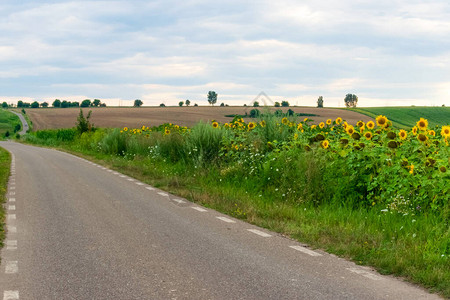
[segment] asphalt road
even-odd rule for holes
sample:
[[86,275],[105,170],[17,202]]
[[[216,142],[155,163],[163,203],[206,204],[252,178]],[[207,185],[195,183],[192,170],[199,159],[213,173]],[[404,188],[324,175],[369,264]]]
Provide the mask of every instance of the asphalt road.
[[438,297],[392,277],[382,276],[371,270],[318,250],[313,250],[277,234],[248,224],[165,193],[133,179],[71,155],[53,150],[33,147],[12,142],[1,142],[0,146],[5,148],[13,154],[12,172],[8,188],[7,217],[8,232],[5,246],[1,252],[0,283],[0,299],[126,299],[365,299],[440,299]]
[[21,135],[25,134],[28,131],[29,127],[29,126],[26,120],[22,114],[14,112],[15,111],[8,110],[12,113],[18,116],[22,124],[22,130],[18,133]]

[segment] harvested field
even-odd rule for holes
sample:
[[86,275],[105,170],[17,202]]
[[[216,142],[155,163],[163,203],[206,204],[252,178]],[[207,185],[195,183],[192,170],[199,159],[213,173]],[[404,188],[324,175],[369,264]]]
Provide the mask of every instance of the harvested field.
[[[233,119],[224,115],[238,114],[243,115],[250,112],[253,107],[212,107],[200,106],[198,107],[142,107],[138,108],[130,107],[83,108],[85,115],[92,109],[92,114],[91,121],[98,127],[124,127],[137,128],[143,125],[150,126],[155,126],[166,123],[173,123],[182,126],[191,126],[200,121],[208,122],[214,120],[221,122],[228,122]],[[33,130],[63,128],[70,128],[75,126],[80,109],[78,108],[41,108],[37,109],[27,109],[26,111],[33,124]],[[300,107],[280,108],[285,112],[290,108],[296,113],[313,114],[318,115],[309,117],[317,124],[328,119],[333,119],[341,117],[351,124],[355,124],[359,120],[367,121],[373,119],[365,115],[356,112],[343,109]],[[259,107],[258,109],[262,112],[269,108]],[[275,111],[275,108],[271,107],[270,110]],[[299,117],[301,121],[305,117]],[[248,121],[252,118],[244,118]]]

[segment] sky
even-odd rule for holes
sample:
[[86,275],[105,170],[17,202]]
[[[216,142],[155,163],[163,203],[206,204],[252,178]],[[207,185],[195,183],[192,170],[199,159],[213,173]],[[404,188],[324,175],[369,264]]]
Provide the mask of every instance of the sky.
[[74,101],[96,98],[110,106],[131,105],[135,99],[141,99],[145,106],[164,104],[175,105],[187,99],[199,105],[207,105],[207,91],[215,91],[218,95],[217,104],[239,105],[250,104],[262,91],[273,101],[288,101],[291,105],[316,106],[318,97],[323,96],[325,107],[343,107],[345,95],[351,93],[359,96],[358,106],[450,106],[450,0],[425,1],[409,0],[296,0],[225,1],[185,0],[147,1],[143,0],[109,1],[60,1],[0,0],[0,102],[16,103],[20,100],[27,101],[51,102],[55,99]]

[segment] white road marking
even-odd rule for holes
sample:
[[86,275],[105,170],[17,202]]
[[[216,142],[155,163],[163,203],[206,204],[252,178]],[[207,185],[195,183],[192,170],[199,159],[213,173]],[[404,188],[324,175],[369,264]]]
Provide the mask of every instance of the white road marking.
[[157,194],[161,195],[162,196],[168,196],[168,194],[163,192],[158,192]]
[[17,250],[17,240],[7,240],[6,242],[7,248],[5,249],[10,250]]
[[107,170],[108,169],[104,167],[100,168],[103,170]]
[[11,192],[8,194],[12,195],[15,195],[15,192]]
[[11,186],[10,189],[11,190],[15,190],[15,186]]
[[112,172],[114,171],[109,169],[108,172]]
[[14,198],[9,198],[10,203],[11,202],[15,202],[17,200]]
[[112,173],[115,175],[119,175],[121,173],[115,172]]
[[14,205],[9,205],[8,208],[8,210],[16,210],[16,206]]
[[16,226],[8,225],[7,226],[7,231],[13,233],[17,233],[17,228]]
[[322,256],[322,254],[316,252],[301,246],[288,246],[298,251],[302,252],[311,256]]
[[128,178],[127,180],[131,182],[136,181],[132,178]]
[[7,219],[11,220],[15,220],[16,218],[16,214],[8,214],[7,217]]
[[136,184],[141,186],[145,184],[141,182],[135,182]]
[[218,219],[225,222],[230,223],[236,223],[235,221],[225,217],[215,217]]
[[4,291],[3,300],[18,300],[19,298],[19,291],[12,291],[6,290]]
[[273,236],[262,231],[255,229],[247,229],[248,231],[263,237],[270,237]]
[[207,210],[200,207],[192,206],[191,208],[200,212],[207,212]]
[[125,178],[127,176],[123,175],[120,175],[121,178]]
[[185,203],[187,203],[183,200],[179,199],[174,199],[172,200],[180,204]]
[[18,261],[6,261],[5,273],[8,274],[13,274],[18,272]]
[[363,276],[370,279],[375,280],[379,280],[383,279],[381,277],[374,274],[365,270],[358,268],[345,268],[349,271]]
[[146,189],[154,191],[152,190],[155,190],[155,188],[151,187],[146,187]]

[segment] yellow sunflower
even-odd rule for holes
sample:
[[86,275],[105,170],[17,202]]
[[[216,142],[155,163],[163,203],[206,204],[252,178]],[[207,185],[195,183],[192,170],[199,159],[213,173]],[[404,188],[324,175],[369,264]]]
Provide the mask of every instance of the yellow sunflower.
[[420,120],[416,123],[416,127],[417,126],[419,130],[426,130],[428,126],[428,121],[426,119],[422,118],[420,118]]
[[218,122],[213,122],[212,125],[213,128],[218,128],[219,126]]
[[384,127],[388,126],[388,119],[384,116],[380,115],[376,117],[376,122],[379,127],[386,128]]
[[337,117],[335,121],[337,125],[338,124],[342,123],[342,121],[343,121],[341,117],[338,117],[338,119]]
[[304,118],[303,122],[307,122],[308,120],[308,118]]
[[125,131],[128,131],[128,129],[129,128],[125,127],[124,126],[123,131],[127,132]]
[[332,120],[331,119],[327,119],[326,123],[327,125],[331,125],[332,124]]
[[417,133],[418,129],[415,125],[412,129],[412,132],[415,136]]
[[367,140],[371,140],[373,136],[371,132],[367,132],[365,133],[364,134],[364,135]]
[[289,121],[285,116],[283,119],[282,117],[282,122],[285,126],[286,125],[290,122]]
[[312,124],[311,129],[315,129],[317,126],[318,125],[313,125]]
[[417,135],[417,139],[422,142],[424,142],[428,140],[428,137],[424,134],[421,133]]
[[347,125],[346,130],[346,132],[350,135],[352,135],[355,131],[353,126],[351,125]]
[[328,140],[324,140],[321,142],[321,146],[323,149],[327,149],[329,146],[330,145]]
[[370,121],[366,123],[366,127],[371,130],[375,127],[375,123],[372,121]]
[[434,130],[432,130],[428,131],[428,133],[429,135],[434,137],[436,134]]
[[267,121],[263,120],[259,123],[261,127],[265,127],[266,126],[266,122]]
[[365,126],[365,123],[364,122],[360,120],[360,121],[357,122],[357,126],[360,127],[360,128]]
[[441,131],[441,135],[446,138],[449,138],[450,136],[450,126],[446,125],[448,126],[443,126]]
[[248,129],[249,131],[254,129],[256,127],[256,123],[254,122],[250,122],[248,125]]
[[401,140],[405,140],[407,137],[407,132],[405,130],[401,129],[399,132],[399,135]]
[[165,128],[165,134],[168,135],[170,134],[170,130],[167,128]]
[[325,124],[324,122],[320,122],[319,125],[319,126],[321,129],[324,128]]
[[297,130],[301,131],[303,128],[303,127],[302,123],[298,123],[297,128]]

